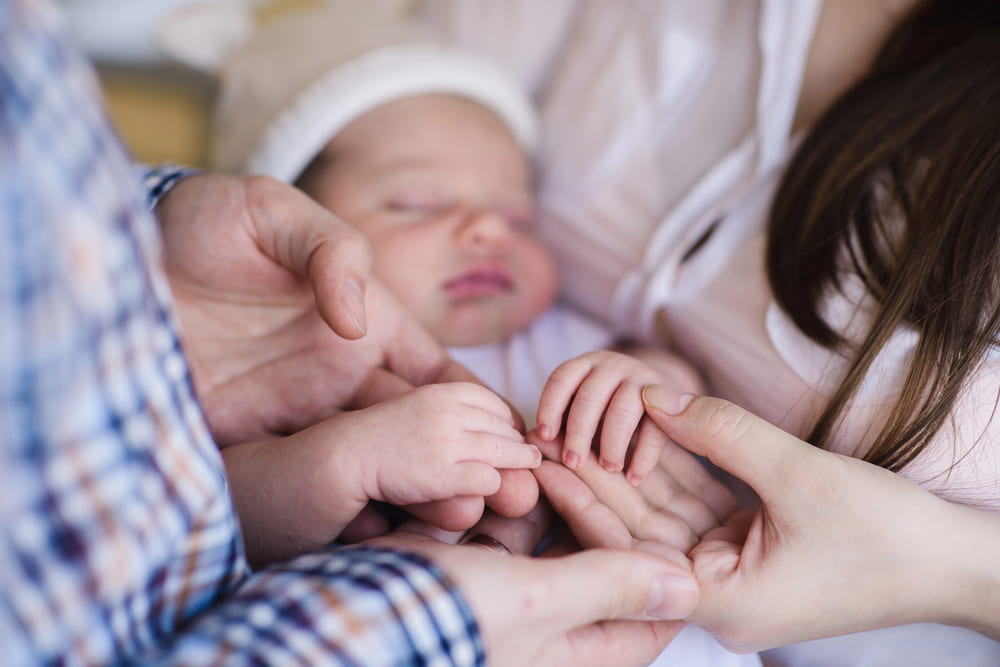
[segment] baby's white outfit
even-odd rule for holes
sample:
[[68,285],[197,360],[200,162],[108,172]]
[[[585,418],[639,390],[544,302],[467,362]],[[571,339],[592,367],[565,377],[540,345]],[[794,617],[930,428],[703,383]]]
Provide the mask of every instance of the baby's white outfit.
[[[845,359],[808,341],[774,303],[764,270],[765,229],[771,201],[793,144],[792,126],[806,59],[821,5],[821,0],[506,0],[501,2],[423,1],[420,14],[448,38],[508,63],[534,92],[540,108],[541,232],[557,253],[567,301],[624,333],[652,342],[667,340],[700,369],[712,393],[733,401],[803,438],[845,370]],[[986,359],[952,413],[954,418],[903,474],[946,498],[1000,512],[1000,419],[992,419],[1000,378],[1000,361]],[[768,652],[764,664],[839,667],[845,665],[999,665],[1000,644],[965,629],[921,624],[805,643]],[[889,340],[835,435],[831,449],[850,455],[870,444],[901,386],[917,334],[902,328]],[[832,321],[855,333],[871,320],[871,297],[855,282],[822,305]]]

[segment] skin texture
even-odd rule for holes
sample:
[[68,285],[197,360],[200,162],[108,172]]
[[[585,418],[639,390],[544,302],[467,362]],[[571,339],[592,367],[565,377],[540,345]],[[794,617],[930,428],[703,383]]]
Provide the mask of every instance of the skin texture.
[[604,350],[586,353],[561,364],[552,372],[541,394],[538,411],[538,435],[551,440],[560,431],[565,418],[565,432],[561,459],[568,468],[580,469],[594,441],[599,440],[599,464],[611,473],[625,471],[629,482],[635,486],[641,485],[654,469],[667,441],[662,432],[643,421],[644,409],[640,394],[642,387],[648,384],[673,383],[679,388],[690,389],[701,386],[690,371],[679,374],[680,380],[666,369],[687,367],[666,352],[650,349],[644,351],[645,361],[616,351]]
[[[255,405],[253,398],[274,402],[307,382],[318,382],[331,371],[326,354],[352,357],[339,346],[348,343],[328,330],[327,323],[302,303],[313,298],[308,276],[313,276],[318,300],[334,299],[326,311],[346,335],[356,335],[355,321],[375,331],[378,318],[394,314],[398,333],[414,334],[416,340],[393,341],[393,337],[352,341],[375,346],[371,355],[384,363],[376,392],[386,397],[423,375],[463,375],[461,367],[440,369],[441,348],[427,344],[426,367],[393,365],[393,345],[414,345],[422,341],[420,329],[401,315],[391,299],[374,303],[375,282],[367,282],[367,309],[344,320],[343,310],[359,307],[353,296],[342,296],[344,277],[360,277],[364,290],[367,262],[366,247],[349,228],[344,246],[331,238],[322,252],[338,262],[310,267],[323,240],[346,229],[326,213],[318,215],[289,188],[265,179],[203,175],[177,185],[160,213],[172,281],[181,287],[177,295],[186,352],[201,362],[194,367],[195,385],[215,399],[209,417],[239,416],[216,422],[236,440],[250,432],[271,438],[261,450],[272,454],[280,446],[309,451],[288,437],[275,440],[269,427],[291,428],[329,410],[339,412],[342,402],[364,403],[365,373],[360,383],[307,404]],[[597,551],[556,559],[537,560],[503,555],[479,547],[449,544],[428,535],[451,535],[424,524],[414,524],[405,531],[379,538],[379,544],[426,555],[444,568],[473,606],[492,665],[647,664],[683,626],[678,621],[695,606],[698,593],[688,567],[682,561],[640,551]],[[482,410],[489,429],[509,435],[516,421],[498,398],[482,389]],[[494,516],[483,524],[499,521],[522,534],[522,540],[504,537],[520,551],[537,544],[539,522],[508,523]],[[537,488],[530,474],[530,487],[516,488],[514,496],[536,504]],[[425,388],[435,404],[449,385]],[[371,415],[390,429],[397,425],[374,410]],[[295,345],[304,345],[310,354],[288,356]],[[378,480],[373,491],[366,476],[366,494],[382,493]],[[238,391],[225,379],[245,378]],[[228,344],[238,351],[215,358]],[[242,451],[239,444],[224,449],[224,454]],[[409,393],[396,400],[403,405],[412,399]],[[271,350],[270,343],[286,344],[290,347]],[[334,428],[334,418],[316,428]],[[604,581],[580,589],[580,582]],[[464,397],[477,388],[461,387]],[[355,355],[359,365],[370,357]],[[354,417],[369,419],[362,409]],[[389,370],[406,370],[405,377]]]
[[476,103],[449,95],[422,95],[390,102],[364,114],[336,135],[300,179],[298,184],[321,204],[363,233],[373,247],[374,273],[432,335],[445,346],[481,345],[501,340],[535,320],[553,301],[558,283],[552,257],[534,233],[535,206],[530,162],[498,117]]
[[413,509],[417,514],[430,516],[442,528],[459,529],[469,528],[483,512],[485,498],[496,493],[502,484],[498,469],[528,469],[538,466],[542,457],[536,447],[525,444],[506,404],[490,390],[473,383],[446,383],[423,386],[365,409],[349,412],[277,441],[267,441],[229,447],[223,452],[249,553],[256,563],[271,562],[330,543],[365,507],[370,499],[404,506],[456,499],[461,502],[460,514],[436,515],[425,506]]
[[556,462],[562,449],[560,441],[540,441],[530,432],[528,440],[537,443],[547,459],[534,473],[547,500],[558,514],[566,520],[578,544],[585,548],[611,547],[628,548],[647,542],[663,544],[679,553],[685,553],[697,544],[701,536],[723,524],[738,508],[736,499],[724,485],[711,476],[693,456],[674,443],[667,441],[656,467],[641,487],[632,486],[623,474],[607,472],[590,452],[578,469],[572,470]]
[[[672,439],[746,481],[760,495],[761,509],[734,513],[719,526],[706,530],[688,554],[701,591],[698,607],[688,619],[706,629],[732,650],[748,652],[818,638],[901,624],[931,621],[964,626],[1000,638],[998,582],[994,558],[1000,551],[1000,523],[994,515],[946,502],[900,476],[870,464],[815,448],[726,401],[680,393],[666,386],[650,386],[642,392],[650,418]],[[636,539],[647,531],[645,523],[632,520],[631,509],[642,504],[592,481],[574,490],[563,477],[565,469],[549,470],[546,463],[536,473],[547,496],[577,535],[592,535],[589,545],[604,546]]]
[[[432,382],[476,381],[468,371],[448,358],[444,350],[369,274],[370,246],[361,235],[293,187],[265,178],[205,174],[187,178],[170,191],[157,208],[164,239],[165,259],[195,389],[218,445],[233,449],[229,471],[234,479],[255,479],[267,457],[249,455],[236,448],[283,442],[279,438],[327,419],[338,419],[345,409],[362,408]],[[500,489],[486,500],[499,513],[519,517],[537,502],[537,485],[528,470],[503,469]],[[457,497],[414,506],[414,514],[450,529],[474,524],[482,510],[482,497]],[[290,486],[297,484],[310,448],[288,448],[295,453],[267,471]],[[234,494],[266,505],[267,498],[250,490]],[[504,413],[517,430],[523,428],[518,415]],[[240,514],[259,517],[262,513],[244,506]],[[316,538],[303,533],[297,543],[308,544]],[[348,419],[348,426],[369,427]],[[231,465],[252,466],[242,472]],[[261,554],[270,551],[262,541]]]
[[[489,664],[502,666],[541,665],[628,665],[648,665],[683,627],[681,619],[693,608],[699,596],[686,563],[661,545],[644,544],[629,550],[598,549],[545,559],[503,554],[475,545],[453,545],[459,534],[446,534],[424,525],[410,523],[398,532],[373,541],[378,544],[421,553],[438,563],[458,585],[472,606],[481,630]],[[500,520],[489,516],[477,529],[497,535],[517,553],[526,553],[538,542],[540,522]]]

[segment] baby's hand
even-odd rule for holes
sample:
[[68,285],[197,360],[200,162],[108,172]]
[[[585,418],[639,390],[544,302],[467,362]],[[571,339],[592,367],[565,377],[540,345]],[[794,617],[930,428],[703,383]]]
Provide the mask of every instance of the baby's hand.
[[565,414],[568,410],[562,460],[567,467],[578,471],[582,465],[600,428],[600,465],[611,473],[623,470],[630,443],[638,430],[627,476],[630,483],[637,487],[652,471],[667,441],[664,433],[643,420],[644,408],[640,392],[645,385],[664,382],[664,377],[645,363],[627,355],[611,351],[593,351],[559,365],[550,376],[542,392],[537,415],[538,435],[545,440],[550,440],[558,434]]
[[516,429],[511,409],[498,395],[480,385],[465,381],[421,386],[401,395],[352,414],[359,420],[355,428],[362,446],[354,449],[358,458],[362,487],[367,498],[404,506],[462,496],[488,496],[498,492],[501,482],[499,469],[535,468],[541,463],[541,454],[536,446],[525,443],[523,435]]

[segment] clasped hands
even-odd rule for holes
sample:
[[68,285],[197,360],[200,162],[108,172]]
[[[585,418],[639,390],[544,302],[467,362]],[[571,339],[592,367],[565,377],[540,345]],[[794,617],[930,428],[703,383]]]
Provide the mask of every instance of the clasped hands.
[[[722,400],[685,397],[662,385],[642,391],[647,419],[668,438],[657,470],[638,488],[589,459],[575,472],[548,460],[533,471],[509,469],[492,504],[502,515],[522,515],[537,503],[538,483],[583,547],[603,547],[562,558],[524,561],[472,547],[456,547],[422,535],[395,533],[379,539],[430,556],[455,578],[475,609],[488,646],[498,664],[564,664],[568,660],[641,664],[652,659],[680,627],[652,619],[687,618],[712,631],[728,646],[748,650],[933,616],[921,606],[912,582],[928,576],[919,557],[900,561],[899,554],[934,554],[942,548],[934,536],[905,521],[879,520],[883,517],[918,517],[948,526],[949,506],[905,479],[865,463],[816,449]],[[195,387],[217,441],[229,452],[248,442],[273,441],[349,408],[369,405],[427,382],[472,379],[368,277],[370,257],[365,239],[293,188],[264,178],[202,175],[182,180],[159,205],[166,262]],[[676,442],[747,481],[763,500],[760,510],[735,512],[732,497]],[[897,594],[907,615],[872,618],[859,591],[877,589]],[[482,512],[482,498],[462,507],[422,507],[435,523],[463,527]],[[529,437],[549,458],[559,458],[558,443]],[[617,572],[612,590],[598,584],[607,572]],[[495,415],[504,411],[493,402],[485,411]],[[853,547],[857,534],[868,536],[861,547]]]

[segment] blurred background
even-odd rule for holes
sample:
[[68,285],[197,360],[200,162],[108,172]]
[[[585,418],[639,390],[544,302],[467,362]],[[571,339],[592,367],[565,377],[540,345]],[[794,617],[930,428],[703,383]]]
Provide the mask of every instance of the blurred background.
[[[181,62],[171,52],[169,41],[184,40],[184,48],[196,61],[200,53],[210,60],[214,49],[219,48],[220,23],[227,27],[222,32],[236,39],[255,22],[265,21],[284,12],[306,8],[322,0],[135,0],[58,0],[76,38],[95,63],[105,91],[110,114],[137,161],[148,163],[173,162],[193,166],[205,166],[211,106],[215,89],[214,77],[208,72]],[[179,31],[164,31],[164,27],[197,13],[200,23],[214,23],[200,31],[198,22],[187,21]]]

